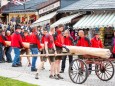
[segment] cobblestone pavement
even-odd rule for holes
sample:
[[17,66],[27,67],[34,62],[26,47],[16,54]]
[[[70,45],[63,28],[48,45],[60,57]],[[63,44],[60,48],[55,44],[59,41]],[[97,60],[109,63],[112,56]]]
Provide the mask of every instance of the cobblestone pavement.
[[[23,61],[23,67],[21,67],[15,68],[11,67],[11,63],[0,63],[0,76],[10,77],[11,78],[23,81],[30,83],[37,84],[41,86],[115,86],[115,76],[109,81],[105,82],[98,79],[94,72],[89,76],[85,83],[84,83],[80,85],[77,84],[77,85],[72,82],[69,77],[68,72],[68,60],[67,63],[65,73],[61,74],[64,78],[65,79],[61,80],[49,79],[49,70],[50,66],[48,62],[45,63],[45,70],[42,70],[39,75],[39,79],[38,80],[34,79],[35,77],[35,72],[31,72],[30,69],[31,68],[27,66],[27,60],[24,56]],[[39,63],[39,59],[38,57],[37,64],[38,65]],[[12,55],[13,57],[13,54]]]

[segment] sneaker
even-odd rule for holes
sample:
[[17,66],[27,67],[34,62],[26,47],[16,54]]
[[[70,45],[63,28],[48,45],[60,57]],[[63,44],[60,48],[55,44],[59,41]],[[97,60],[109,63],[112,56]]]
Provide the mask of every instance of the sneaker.
[[50,75],[49,78],[53,79],[55,77],[52,75]]
[[23,67],[22,66],[21,62],[20,64],[15,64],[19,67]]
[[18,65],[12,65],[12,67],[18,67]]
[[61,69],[60,73],[64,73],[63,69],[62,71]]
[[57,75],[59,79],[63,79],[63,77],[61,77],[58,73]]
[[54,78],[57,80],[59,80],[59,77],[56,75],[54,75]]
[[36,79],[40,79],[38,77],[38,73],[36,73],[35,78]]

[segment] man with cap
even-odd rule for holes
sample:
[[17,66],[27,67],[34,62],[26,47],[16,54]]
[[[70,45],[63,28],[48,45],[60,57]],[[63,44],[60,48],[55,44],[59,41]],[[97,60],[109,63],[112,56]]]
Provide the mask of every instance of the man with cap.
[[16,25],[15,30],[15,31],[12,36],[11,43],[11,45],[14,50],[14,59],[12,65],[12,67],[16,67],[21,66],[20,59],[20,48],[22,48],[23,47],[21,35],[20,34],[21,30],[21,26],[20,25]]
[[97,32],[95,32],[94,36],[91,40],[91,46],[97,48],[103,48],[103,44],[99,36],[99,33]]

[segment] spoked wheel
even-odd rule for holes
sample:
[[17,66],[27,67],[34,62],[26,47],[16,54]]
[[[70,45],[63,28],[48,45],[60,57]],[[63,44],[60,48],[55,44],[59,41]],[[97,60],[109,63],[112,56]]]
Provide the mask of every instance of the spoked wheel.
[[114,75],[114,68],[113,64],[109,61],[102,61],[101,64],[96,65],[95,68],[95,72],[98,78],[103,81],[107,81],[111,79]]
[[81,84],[85,82],[87,80],[88,74],[88,69],[85,62],[79,59],[75,59],[75,61],[74,59],[69,68],[69,76],[72,81],[73,82],[77,84]]

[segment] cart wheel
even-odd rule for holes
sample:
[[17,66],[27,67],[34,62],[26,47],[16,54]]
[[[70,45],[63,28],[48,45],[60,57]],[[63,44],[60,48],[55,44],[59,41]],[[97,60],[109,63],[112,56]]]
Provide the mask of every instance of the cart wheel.
[[77,84],[81,84],[85,82],[87,80],[88,74],[88,69],[85,62],[79,59],[75,59],[75,61],[74,59],[69,68],[69,76],[72,81],[73,82]]
[[96,65],[95,68],[95,72],[98,78],[103,81],[107,81],[111,79],[114,75],[114,68],[113,64],[109,61],[102,61],[101,64]]

